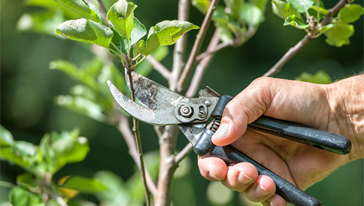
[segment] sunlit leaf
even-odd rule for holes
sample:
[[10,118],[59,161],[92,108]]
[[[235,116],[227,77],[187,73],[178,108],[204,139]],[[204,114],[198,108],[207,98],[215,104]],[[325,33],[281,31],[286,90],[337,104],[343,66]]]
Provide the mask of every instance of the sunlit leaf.
[[322,70],[320,70],[313,75],[309,73],[305,72],[303,72],[300,76],[296,77],[296,80],[308,82],[320,84],[329,84],[331,82],[331,78],[330,77],[327,73]]
[[110,44],[111,40],[113,36],[113,33],[110,28],[107,27],[91,20],[86,19],[82,18],[77,20],[71,20],[67,21],[62,24],[56,29],[56,33],[61,35],[67,38],[75,40],[89,43],[93,43],[103,47],[108,48]]
[[[25,3],[26,5],[30,6],[34,6],[46,8],[51,12],[59,13],[60,10],[62,14],[64,14],[67,19],[77,19],[82,17],[82,15],[73,11],[67,7],[65,6],[60,6],[60,4],[55,1],[41,0],[26,0]],[[54,31],[54,26],[53,28],[53,33]]]
[[103,191],[108,189],[106,186],[96,179],[82,177],[80,176],[72,176],[66,180],[61,186],[61,187],[65,188],[74,189],[84,193],[94,193],[99,191]]
[[310,25],[304,22],[301,18],[297,18],[296,16],[290,16],[285,19],[284,26],[289,25],[293,26],[299,29],[304,29],[309,27]]
[[229,8],[231,16],[235,18],[236,19],[240,19],[241,12],[240,12],[242,7],[243,1],[239,0],[224,0],[225,3],[228,8]]
[[114,4],[110,9],[107,14],[107,18],[111,23],[116,31],[120,33],[120,35],[124,37],[128,40],[130,40],[132,30],[134,29],[134,10],[138,6],[131,2],[127,2],[126,0],[120,0]]
[[53,174],[66,164],[69,163],[79,162],[83,160],[86,156],[89,150],[88,142],[86,138],[77,136],[79,131],[75,130],[71,132],[64,131],[59,134],[53,131],[50,135],[46,135],[43,139],[41,144],[41,148],[45,151],[44,154],[50,168],[50,172]]
[[303,13],[308,10],[312,5],[313,7],[314,1],[312,0],[287,0],[288,3],[292,4],[292,6],[296,8],[298,12]]
[[220,6],[217,6],[215,9],[214,14],[213,12],[212,20],[215,22],[223,23],[227,23],[229,20],[229,16],[225,11],[224,7]]
[[5,146],[12,145],[14,142],[12,134],[1,125],[0,126],[0,145],[1,147]]
[[364,12],[364,8],[357,4],[348,4],[343,8],[341,9],[338,15],[339,19],[343,22],[349,23],[353,23],[353,22],[357,21]]
[[143,49],[145,45],[145,41],[143,40],[140,41],[134,45],[133,50],[133,56],[135,57],[140,54],[141,49]]
[[[71,199],[78,195],[79,191],[77,190],[66,188],[59,187],[58,189],[61,191],[64,196],[70,199]],[[72,176],[65,176],[58,180],[58,182],[57,182],[59,186],[62,186],[67,179],[71,177]]]
[[242,8],[242,16],[246,24],[251,25],[257,25],[262,22],[263,19],[264,21],[264,16],[262,11],[256,6],[254,4],[246,3],[245,3]]
[[129,202],[131,197],[130,192],[125,186],[124,182],[120,177],[113,173],[109,171],[101,171],[96,173],[94,177],[100,182],[102,182],[108,189],[109,190],[99,191],[96,195],[100,202],[101,201],[106,201],[112,203],[112,205],[122,206],[126,206],[130,205]]
[[158,46],[163,45],[171,45],[175,43],[183,34],[193,29],[198,29],[199,27],[191,23],[183,21],[174,20],[172,21],[163,21],[157,24],[149,30],[147,42],[146,40],[146,46],[141,50],[141,54],[145,56],[149,55],[151,52],[155,50]]
[[42,202],[42,199],[40,194],[38,194],[32,193],[20,187],[13,187],[9,194],[10,198],[10,203],[14,206],[45,206],[45,203]]
[[131,33],[131,45],[134,45],[136,43],[147,34],[147,31],[145,27],[138,19],[134,17],[133,21],[135,26]]
[[273,0],[272,3],[272,7],[273,13],[282,18],[283,19],[285,19],[290,16],[296,16],[296,18],[301,18],[301,16],[297,9],[293,7],[290,3],[287,3],[283,1],[279,0]]
[[17,23],[17,30],[22,31],[29,31],[41,33],[46,33],[51,35],[55,35],[54,31],[54,27],[55,28],[66,20],[64,16],[63,17],[63,13],[58,10],[54,11],[39,11],[30,13],[26,13],[21,16]]
[[350,44],[349,36],[350,38],[354,33],[354,29],[353,25],[348,24],[344,22],[335,22],[330,24],[329,24],[323,28],[324,33],[327,38],[326,41],[329,45],[334,46],[341,47],[341,46]]
[[33,178],[32,174],[28,173],[24,173],[17,176],[17,184],[23,186],[30,188],[34,188],[37,187],[37,183],[35,179]]
[[100,23],[102,22],[100,13],[96,7],[91,4],[88,3],[84,0],[54,0],[57,2],[80,14],[81,15],[86,18]]
[[210,5],[211,0],[192,0],[192,5],[198,9],[201,13],[206,14],[206,12],[207,12]]

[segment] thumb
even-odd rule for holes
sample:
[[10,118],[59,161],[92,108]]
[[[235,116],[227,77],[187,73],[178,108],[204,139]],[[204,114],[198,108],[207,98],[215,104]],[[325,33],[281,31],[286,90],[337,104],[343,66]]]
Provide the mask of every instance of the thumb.
[[251,123],[261,116],[269,107],[271,101],[274,96],[271,91],[271,87],[265,86],[268,85],[272,78],[259,78],[255,80],[245,89],[228,103],[225,108],[223,114],[220,126],[213,136],[212,141],[215,145],[222,146],[227,145],[232,143],[242,136],[245,132],[247,128],[247,124]]

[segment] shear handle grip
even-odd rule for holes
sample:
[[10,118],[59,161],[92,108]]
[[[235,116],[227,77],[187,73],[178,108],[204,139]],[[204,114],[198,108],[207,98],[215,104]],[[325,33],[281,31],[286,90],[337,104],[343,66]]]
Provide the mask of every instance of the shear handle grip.
[[276,174],[258,163],[230,145],[226,146],[216,146],[215,148],[209,156],[213,156],[218,157],[224,160],[227,165],[233,165],[240,162],[248,162],[254,165],[257,169],[259,174],[269,176],[275,182],[276,186],[276,194],[280,195],[287,201],[291,203],[296,206],[321,206],[322,204],[316,199],[305,192],[301,190],[292,184]]
[[345,137],[340,135],[309,127],[300,124],[287,121],[280,120],[273,118],[265,116],[261,116],[253,123],[249,124],[249,128],[255,130],[262,131],[260,132],[268,133],[308,145],[321,149],[339,154],[345,155],[350,153],[351,147],[351,143],[349,139]]

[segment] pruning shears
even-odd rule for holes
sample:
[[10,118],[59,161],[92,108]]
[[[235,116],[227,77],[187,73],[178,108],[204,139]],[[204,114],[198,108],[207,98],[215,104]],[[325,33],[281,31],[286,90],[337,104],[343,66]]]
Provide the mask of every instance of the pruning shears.
[[[259,175],[266,175],[272,178],[276,185],[276,193],[283,197],[286,201],[298,206],[318,206],[322,204],[316,199],[252,159],[230,145],[226,146],[216,146],[212,143],[211,138],[219,126],[224,109],[227,104],[233,97],[229,96],[221,96],[216,92],[208,87],[200,91],[198,98],[187,98],[164,87],[155,82],[132,71],[133,72],[126,72],[126,78],[129,88],[131,85],[129,81],[129,74],[133,82],[134,95],[140,104],[131,100],[121,92],[108,80],[108,86],[116,102],[129,114],[139,120],[149,124],[158,125],[177,125],[192,145],[196,154],[203,157],[210,156],[218,157],[224,160],[227,165],[232,165],[241,162],[248,162],[253,164],[257,168]],[[351,143],[349,139],[343,136],[308,127],[300,124],[276,119],[270,117],[262,116],[247,126],[251,129],[272,134],[324,150],[344,155],[350,153],[351,147]],[[211,116],[213,120],[209,127],[207,123]]]

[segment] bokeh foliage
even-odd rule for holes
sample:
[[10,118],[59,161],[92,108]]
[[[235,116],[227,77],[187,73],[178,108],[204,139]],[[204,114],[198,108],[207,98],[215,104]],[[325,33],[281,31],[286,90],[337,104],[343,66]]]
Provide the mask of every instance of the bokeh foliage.
[[[82,163],[64,165],[56,174],[57,165],[54,170],[54,180],[59,180],[70,175],[77,177],[84,176],[89,180],[94,178],[99,180],[110,190],[99,192],[94,196],[81,194],[76,196],[74,200],[75,204],[85,205],[94,202],[100,202],[106,205],[141,205],[144,197],[142,186],[137,170],[128,154],[126,146],[121,137],[105,116],[112,113],[112,98],[108,93],[105,79],[113,79],[123,92],[127,92],[124,86],[122,65],[114,59],[105,59],[102,54],[94,55],[92,46],[55,37],[54,32],[56,27],[66,20],[81,18],[80,14],[73,12],[53,1],[34,0],[22,1],[3,0],[2,5],[1,44],[2,74],[1,78],[2,110],[1,120],[3,125],[14,134],[16,141],[26,141],[36,145],[48,138],[59,135],[61,131],[78,127],[82,136],[86,136],[91,150]],[[298,19],[306,19],[304,13],[297,11],[301,17],[286,16],[283,21],[273,13],[269,1],[264,9],[251,0],[239,9],[254,8],[251,15],[242,16],[238,11],[238,7],[229,7],[234,11],[229,14],[224,11],[224,3],[228,4],[235,1],[221,2],[214,17],[214,24],[222,28],[222,41],[227,42],[238,39],[237,45],[245,43],[241,48],[226,49],[215,57],[209,68],[201,85],[210,85],[220,93],[235,95],[274,64],[287,50],[301,39],[305,33],[294,27],[308,28],[304,20],[302,25]],[[325,36],[311,42],[290,61],[276,77],[326,83],[328,79],[334,81],[362,71],[363,39],[362,18],[358,19],[358,5],[351,8],[346,8],[336,17],[339,22],[327,29],[344,28],[338,31],[346,31],[342,39],[329,41],[337,47],[349,43],[346,39],[350,35],[350,45],[339,48],[331,47],[325,43]],[[363,161],[359,160],[343,167],[321,182],[310,188],[308,192],[328,205],[362,205],[363,185],[358,183],[363,182]],[[177,173],[172,192],[173,205],[205,205],[218,203],[207,196],[213,197],[224,192],[231,198],[220,204],[227,205],[237,205],[240,201],[235,193],[210,183],[202,178],[197,169],[194,153],[179,170],[186,170],[182,175]],[[149,27],[165,19],[176,19],[177,2],[164,0],[152,1],[133,1],[139,6],[135,13],[139,20]],[[157,175],[157,155],[158,141],[152,128],[142,124],[142,133],[143,147],[147,151],[146,162],[154,177]],[[16,175],[26,185],[33,186],[28,175],[24,175],[22,169],[2,161],[1,179],[17,184]],[[148,62],[144,61],[138,65],[139,72],[163,84],[167,83],[152,68]],[[171,67],[171,55],[166,56],[172,48],[161,47],[153,55],[167,67]],[[200,26],[203,16],[192,6],[190,22]],[[241,37],[247,34],[249,27],[257,29],[256,35],[248,41]],[[325,9],[332,7],[336,2],[325,2],[325,7],[319,7],[320,18],[325,15]],[[25,197],[24,188],[16,187],[13,196]],[[1,202],[7,201],[7,189],[1,188]],[[181,135],[176,146],[182,148],[186,141]],[[38,203],[39,197],[29,196],[26,200]],[[40,137],[50,131],[59,131],[46,137],[41,141]],[[115,1],[105,0],[105,5],[109,9]],[[309,12],[314,13],[318,9],[314,2]],[[210,29],[207,38],[211,37],[213,29]],[[347,15],[351,10],[355,10],[354,15]],[[352,31],[351,22],[355,28],[355,35]],[[289,25],[293,28],[283,27],[283,23]],[[62,185],[73,179],[66,179],[65,183],[56,183]],[[188,39],[193,40],[193,31]],[[342,194],[334,199],[333,194]],[[97,14],[92,17],[97,22]],[[209,1],[191,1],[205,3]],[[302,72],[315,74],[310,75]]]

